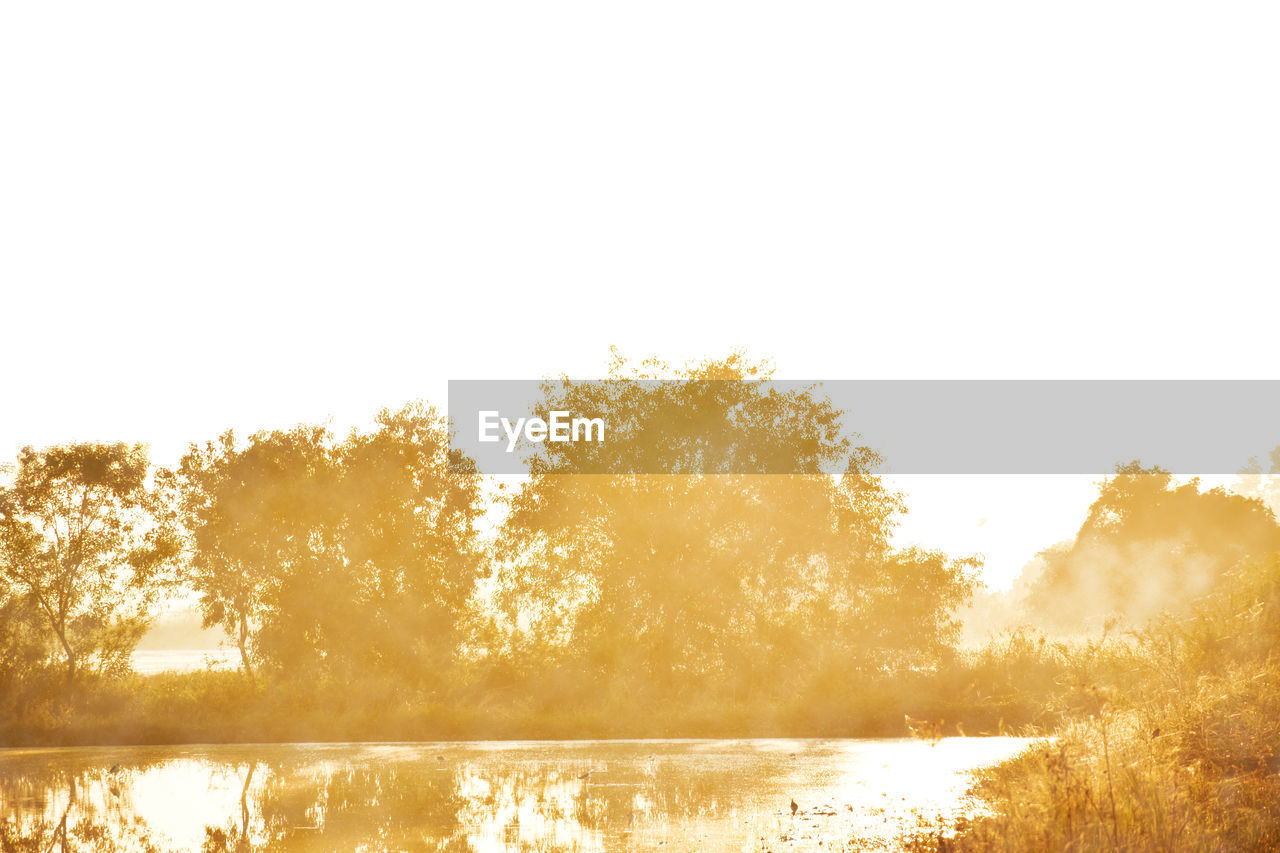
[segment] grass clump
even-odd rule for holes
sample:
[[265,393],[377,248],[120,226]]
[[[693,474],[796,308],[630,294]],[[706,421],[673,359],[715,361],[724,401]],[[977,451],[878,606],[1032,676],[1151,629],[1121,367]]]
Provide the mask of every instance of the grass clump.
[[1064,704],[1063,721],[1052,735],[1022,755],[982,774],[973,792],[989,814],[963,824],[953,837],[919,836],[904,841],[909,849],[970,851],[1077,850],[1183,851],[1280,850],[1280,663],[1275,655],[1280,634],[1280,558],[1244,566],[1184,618],[1164,617],[1122,640],[1089,644],[1062,671],[1068,675],[1058,695]]

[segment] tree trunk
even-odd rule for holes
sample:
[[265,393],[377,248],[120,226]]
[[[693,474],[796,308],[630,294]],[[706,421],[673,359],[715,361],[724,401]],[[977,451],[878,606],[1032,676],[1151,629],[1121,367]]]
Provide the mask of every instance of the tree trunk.
[[65,654],[67,669],[67,680],[69,684],[74,681],[77,669],[77,662],[75,654],[70,645],[67,639],[65,630],[56,630],[57,636]]
[[247,618],[241,613],[239,621],[237,643],[241,658],[243,670],[250,679],[254,679],[254,674],[247,650],[248,636]]

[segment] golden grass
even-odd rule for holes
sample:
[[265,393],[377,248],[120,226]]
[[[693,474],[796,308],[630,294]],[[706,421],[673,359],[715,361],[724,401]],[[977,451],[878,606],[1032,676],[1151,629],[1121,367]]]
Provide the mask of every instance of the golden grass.
[[1072,651],[1044,643],[1045,653],[1063,657],[1073,683],[1063,684],[1062,696],[1070,704],[1064,724],[1028,752],[983,774],[973,792],[994,814],[959,826],[953,838],[924,833],[903,840],[908,849],[969,851],[1084,850],[1165,851],[1280,850],[1280,665],[1274,652],[1280,632],[1280,559],[1268,563],[1243,567],[1231,583],[1209,597],[1188,618],[1160,620],[1124,640],[1096,642]]

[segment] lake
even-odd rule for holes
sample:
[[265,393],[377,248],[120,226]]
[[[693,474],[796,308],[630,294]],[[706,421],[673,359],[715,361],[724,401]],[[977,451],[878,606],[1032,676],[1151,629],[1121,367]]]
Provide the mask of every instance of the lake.
[[978,812],[965,795],[973,770],[998,762],[1029,747],[1026,738],[953,738],[931,743],[912,739],[793,740],[788,739],[488,742],[385,744],[298,744],[0,749],[0,816],[10,845],[46,850],[66,832],[71,849],[246,851],[250,850],[645,851],[818,851],[889,848],[901,832],[921,823],[937,828]]
[[133,652],[131,658],[131,668],[140,674],[148,675],[164,672],[187,672],[208,669],[230,670],[240,667],[240,659],[238,651],[233,649],[218,648],[216,649],[138,649]]

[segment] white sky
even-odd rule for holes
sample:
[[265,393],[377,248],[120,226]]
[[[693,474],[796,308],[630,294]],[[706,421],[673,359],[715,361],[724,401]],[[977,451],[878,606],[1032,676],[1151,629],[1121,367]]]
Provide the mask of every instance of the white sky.
[[[1267,3],[663,3],[177,3],[4,3],[0,24],[0,451],[79,438],[151,440],[159,462],[172,461],[189,439],[331,417],[341,427],[418,396],[443,404],[447,379],[602,374],[610,346],[678,361],[743,347],[776,360],[780,378],[1275,378],[1280,215],[1280,7]],[[915,538],[957,543],[1034,538],[1077,525],[1091,490],[1042,483],[1034,498],[956,501],[954,483],[918,490]],[[1011,576],[1010,555],[991,579]]]

